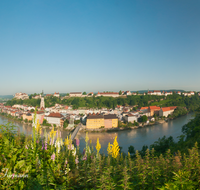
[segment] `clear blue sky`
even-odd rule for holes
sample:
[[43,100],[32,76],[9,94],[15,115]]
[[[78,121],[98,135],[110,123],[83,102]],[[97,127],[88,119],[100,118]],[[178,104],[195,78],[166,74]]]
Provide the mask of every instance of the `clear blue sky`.
[[0,95],[13,94],[17,92],[34,93],[38,93],[44,90],[44,93],[82,91],[88,92],[129,90],[133,91],[140,90],[179,89],[200,91],[200,0],[194,0],[121,0],[81,0],[77,1],[69,0],[26,0],[22,1],[6,0],[0,0],[0,68],[1,74]]

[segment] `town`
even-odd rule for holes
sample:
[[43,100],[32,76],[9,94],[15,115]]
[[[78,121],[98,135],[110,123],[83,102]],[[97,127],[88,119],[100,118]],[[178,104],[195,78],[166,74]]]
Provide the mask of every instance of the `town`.
[[[56,103],[55,106],[45,108],[45,98],[52,96],[60,98],[60,94],[57,92],[53,94],[48,94],[44,95],[42,92],[40,95],[36,95],[31,98],[36,99],[40,99],[40,107],[37,108],[36,119],[40,124],[47,125],[64,128],[71,129],[77,124],[80,123],[87,129],[98,129],[102,128],[106,129],[110,129],[119,127],[119,123],[132,123],[138,125],[148,124],[155,121],[155,116],[166,118],[173,113],[177,106],[171,106],[165,107],[155,106],[141,107],[134,109],[135,106],[127,106],[117,105],[114,109],[102,108],[96,109],[92,108],[88,109],[84,108],[73,109],[73,107]],[[16,118],[20,118],[24,121],[28,122],[32,122],[34,118],[34,111],[36,107],[29,105],[24,105],[16,104],[12,106],[7,106],[2,103],[0,105],[0,112],[5,114],[10,115]],[[88,94],[80,92],[70,92],[67,96],[61,97],[64,99],[70,97],[97,97],[101,96],[110,97],[124,97],[134,95],[138,95],[138,93],[127,91],[122,91],[118,92],[98,92],[95,96],[93,92],[88,93]],[[150,91],[139,95],[153,95],[166,96],[171,95],[174,93],[179,95],[190,96],[194,95],[194,92],[167,92],[156,90]],[[22,100],[29,99],[29,95],[25,93],[16,93],[13,99],[20,99]],[[197,95],[200,96],[200,91]]]

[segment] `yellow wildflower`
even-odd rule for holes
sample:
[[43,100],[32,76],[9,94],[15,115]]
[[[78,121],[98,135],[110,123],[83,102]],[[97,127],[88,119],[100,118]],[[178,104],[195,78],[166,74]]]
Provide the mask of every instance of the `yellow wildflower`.
[[68,135],[66,140],[65,138],[65,143],[64,141],[65,146],[67,146],[68,148],[69,142]]
[[50,132],[50,137],[52,138],[56,136],[56,131],[54,131],[54,126]]
[[117,136],[116,136],[113,143],[112,150],[112,156],[113,158],[117,158],[119,154],[119,149],[120,151],[119,146],[117,140]]
[[128,151],[128,158],[130,158],[130,153]]
[[47,141],[49,145],[50,142],[50,135],[48,135],[48,140]]
[[85,141],[87,145],[88,139],[89,141],[88,133],[87,131],[86,134]]
[[108,143],[108,149],[107,147],[108,155],[110,155],[112,154],[112,144]]
[[69,136],[69,144],[72,144],[71,133]]
[[97,154],[98,154],[101,148],[101,144],[99,142],[99,138],[97,138],[97,142],[96,146]]
[[37,121],[36,130],[36,132],[41,134],[41,127],[39,122],[39,118]]

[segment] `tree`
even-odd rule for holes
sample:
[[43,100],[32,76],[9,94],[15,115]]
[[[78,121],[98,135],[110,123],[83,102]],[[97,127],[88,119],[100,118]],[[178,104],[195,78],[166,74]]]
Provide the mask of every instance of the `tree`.
[[119,128],[123,126],[121,121],[119,119],[118,121],[118,126]]
[[146,151],[148,148],[148,146],[147,145],[143,145],[141,152],[140,150],[139,152],[142,157],[144,157],[146,153]]
[[83,92],[83,95],[86,95],[86,92]]
[[63,124],[63,127],[66,128],[68,127],[69,122],[70,121],[66,119]]
[[144,115],[140,118],[141,122],[147,122],[148,118],[146,115]]
[[80,122],[80,120],[74,120],[74,124],[79,124]]
[[130,145],[132,146],[128,147],[128,152],[131,154],[135,154],[135,150],[134,146]]
[[33,112],[36,110],[32,109],[29,111],[33,113]]
[[32,99],[33,95],[31,94],[29,97],[29,99]]
[[119,94],[120,95],[122,95],[122,91],[120,89]]
[[137,107],[133,107],[132,110],[135,111],[138,109]]
[[170,149],[171,146],[174,146],[175,143],[173,137],[171,136],[167,138],[165,137],[167,136],[163,136],[163,138],[159,138],[158,141],[155,141],[154,144],[150,145],[150,149],[154,148],[157,153],[160,154],[160,153],[163,154],[169,149]]

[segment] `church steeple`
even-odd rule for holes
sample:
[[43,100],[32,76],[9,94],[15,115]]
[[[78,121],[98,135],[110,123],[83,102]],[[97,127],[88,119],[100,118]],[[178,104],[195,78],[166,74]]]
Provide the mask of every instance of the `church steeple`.
[[44,109],[45,107],[44,96],[43,89],[41,95],[40,109]]

